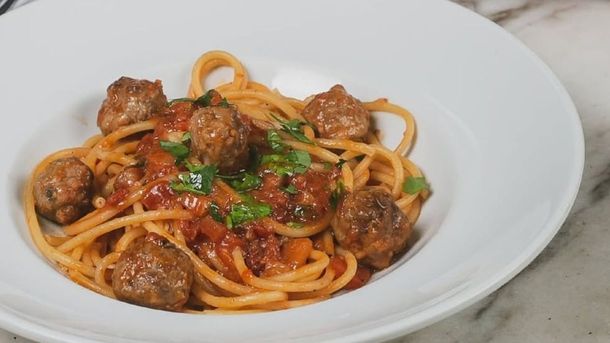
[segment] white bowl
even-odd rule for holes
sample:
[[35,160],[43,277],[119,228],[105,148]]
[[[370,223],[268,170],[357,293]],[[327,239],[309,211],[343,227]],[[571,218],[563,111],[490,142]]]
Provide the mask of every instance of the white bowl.
[[[0,18],[1,63],[0,68],[0,108],[7,130],[0,138],[3,149],[0,170],[7,176],[1,186],[0,292],[0,326],[40,341],[176,342],[181,341],[351,341],[388,339],[423,327],[461,309],[497,289],[527,265],[551,239],[564,220],[576,195],[583,167],[583,136],[578,116],[567,93],[546,66],[514,38],[490,22],[451,3],[440,1],[227,1],[203,2],[192,0],[179,2],[58,0],[36,2]],[[77,145],[96,132],[95,118],[107,85],[122,75],[162,80],[170,98],[185,95],[190,67],[199,54],[210,49],[224,49],[238,56],[246,65],[253,79],[300,97],[320,91],[339,81],[361,100],[384,96],[412,110],[418,123],[418,140],[411,158],[422,167],[434,190],[416,227],[421,236],[415,247],[400,261],[363,288],[312,306],[278,312],[237,316],[199,316],[158,311],[127,304],[100,296],[69,281],[45,261],[33,246],[24,221],[20,193],[25,177],[40,158],[59,148]],[[385,143],[394,144],[402,130],[396,119],[381,115],[378,124],[385,133]]]

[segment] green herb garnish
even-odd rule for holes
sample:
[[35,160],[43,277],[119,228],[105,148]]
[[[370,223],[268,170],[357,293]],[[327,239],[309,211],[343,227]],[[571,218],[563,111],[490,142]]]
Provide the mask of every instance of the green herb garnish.
[[230,105],[227,99],[226,98],[222,98],[222,99],[219,104],[219,106],[223,107],[224,108],[228,108]]
[[181,137],[181,141],[183,144],[191,140],[192,138],[192,137],[191,133],[187,131],[187,132],[184,133],[182,139]]
[[332,192],[330,198],[330,203],[333,208],[336,208],[343,195],[345,191],[345,187],[342,181],[340,180],[336,183],[336,187]]
[[280,153],[284,151],[285,146],[282,142],[282,140],[279,134],[276,130],[268,130],[266,140],[267,138],[267,142],[273,151],[276,152]]
[[337,168],[341,169],[342,167],[347,161],[343,159],[339,159],[339,161],[335,164],[337,167]]
[[212,183],[217,171],[217,167],[214,165],[193,165],[187,161],[185,166],[189,169],[189,173],[182,173],[178,175],[179,181],[173,181],[170,185],[171,189],[178,192],[189,192],[200,195],[209,195],[212,190]]
[[281,119],[272,114],[269,114],[277,121],[278,121],[283,131],[289,134],[299,141],[305,143],[310,144],[314,144],[310,139],[305,136],[301,127],[308,124],[297,119],[294,119],[287,121]]
[[272,211],[272,207],[268,204],[258,202],[254,201],[246,201],[231,205],[231,210],[229,214],[225,219],[225,223],[228,228],[232,228],[246,222],[258,219],[269,216]]
[[402,188],[405,193],[413,195],[418,193],[423,190],[428,189],[429,187],[428,183],[426,181],[425,177],[418,177],[408,176],[405,180]]
[[293,228],[298,229],[303,227],[303,224],[295,222],[288,222],[286,225],[289,227]]
[[212,202],[209,207],[210,215],[214,220],[221,223],[223,222],[223,218],[221,214],[220,213],[220,209],[217,203],[216,202]]
[[301,174],[307,171],[311,164],[311,156],[305,151],[294,150],[285,155],[274,154],[268,155],[263,155],[261,159],[261,164],[266,166],[276,174],[280,176],[291,176],[295,174]]
[[252,190],[258,188],[262,184],[262,180],[259,176],[248,173],[240,173],[238,177],[229,181],[232,188],[239,192],[244,192]]
[[289,184],[287,187],[283,188],[282,187],[282,191],[293,195],[298,194],[298,190],[296,188],[293,184]]
[[190,151],[189,147],[181,143],[171,142],[173,141],[160,140],[160,146],[163,150],[168,152],[176,158],[176,162],[179,163],[185,159],[188,155]]

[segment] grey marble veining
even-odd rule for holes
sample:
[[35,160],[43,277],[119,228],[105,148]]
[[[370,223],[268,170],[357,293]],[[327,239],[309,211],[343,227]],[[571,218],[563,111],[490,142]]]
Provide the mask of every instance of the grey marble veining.
[[582,120],[586,143],[586,161],[582,185],[572,212],[558,234],[536,260],[514,279],[494,293],[467,309],[427,328],[393,341],[393,343],[418,343],[422,342],[451,343],[557,342],[561,343],[584,342],[610,342],[610,0],[458,0],[457,2],[486,16],[509,30],[542,58],[553,70],[565,86],[575,102]]

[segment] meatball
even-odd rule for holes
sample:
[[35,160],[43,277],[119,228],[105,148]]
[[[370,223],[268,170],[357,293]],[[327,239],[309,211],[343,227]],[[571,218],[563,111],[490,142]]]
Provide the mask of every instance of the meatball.
[[122,77],[109,86],[107,90],[107,96],[102,105],[98,113],[97,124],[105,136],[121,127],[147,120],[163,113],[167,106],[167,99],[163,92],[161,81],[152,82],[147,80],[138,80],[127,77]]
[[163,238],[154,234],[150,234],[145,238],[140,238],[131,243],[121,255],[115,266],[112,276],[112,287],[117,299],[142,306],[169,311],[179,311],[189,298],[190,290],[193,280],[193,266],[188,256]]
[[381,270],[390,265],[393,256],[403,250],[412,231],[412,227],[406,216],[395,204],[391,195],[382,189],[371,187],[356,191],[346,196],[338,205],[334,228],[335,237],[342,247],[352,252],[360,262]]
[[335,85],[329,91],[318,94],[309,102],[302,112],[303,117],[315,126],[322,138],[334,138],[358,140],[365,138],[369,130],[370,122],[370,113],[364,107],[360,101],[346,92],[345,88],[341,85]]
[[56,160],[50,163],[35,180],[34,189],[35,206],[38,213],[51,220],[63,225],[71,223],[84,215],[91,207],[91,201],[93,189],[93,173],[85,164],[75,157],[69,157]]
[[144,177],[144,172],[142,168],[136,167],[127,167],[118,174],[114,182],[114,190],[123,189],[127,189],[133,186]]
[[234,173],[239,171],[247,165],[249,155],[247,142],[250,128],[241,121],[241,116],[235,108],[231,107],[212,106],[199,109],[194,112],[190,122],[191,142],[191,154],[205,164],[216,164],[221,173]]

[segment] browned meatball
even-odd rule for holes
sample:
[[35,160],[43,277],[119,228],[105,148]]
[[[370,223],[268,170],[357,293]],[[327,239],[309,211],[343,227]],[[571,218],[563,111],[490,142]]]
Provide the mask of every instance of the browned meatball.
[[35,205],[38,213],[47,218],[63,225],[71,223],[81,217],[91,208],[91,204],[93,177],[92,171],[83,163],[78,158],[72,157],[54,160],[40,173],[35,181],[34,188]]
[[134,241],[122,253],[115,266],[112,276],[112,286],[117,299],[142,306],[169,311],[179,311],[189,298],[190,290],[193,280],[193,266],[188,256],[172,244],[157,235],[149,234],[145,239],[141,238]]
[[107,90],[107,96],[102,105],[98,113],[97,124],[104,135],[111,133],[121,127],[147,120],[154,116],[161,115],[167,106],[167,99],[163,92],[161,81],[158,80],[154,82],[143,80],[138,80],[127,77],[122,77],[109,86]]
[[349,94],[342,85],[335,85],[329,91],[318,94],[311,100],[303,110],[302,115],[311,123],[315,126],[322,138],[334,138],[358,140],[365,138],[369,130],[370,122],[370,114],[364,107],[360,101]]
[[118,174],[114,182],[114,190],[123,189],[127,189],[133,186],[144,177],[144,172],[142,168],[136,167],[127,167]]
[[360,262],[378,269],[384,268],[390,265],[393,256],[403,250],[412,231],[412,227],[406,216],[395,204],[391,195],[382,189],[372,187],[359,190],[347,195],[338,205],[334,228],[335,237],[342,247],[352,252]]
[[213,106],[199,109],[194,112],[190,122],[191,142],[191,152],[193,156],[197,158],[204,164],[216,164],[221,173],[233,173],[238,171],[246,166],[248,161],[248,142],[249,128],[241,120],[239,112],[232,107]]

